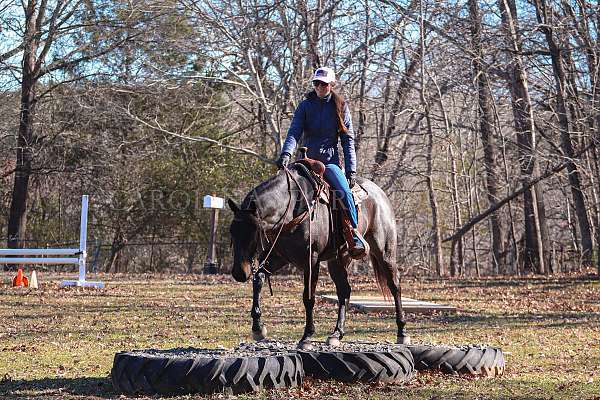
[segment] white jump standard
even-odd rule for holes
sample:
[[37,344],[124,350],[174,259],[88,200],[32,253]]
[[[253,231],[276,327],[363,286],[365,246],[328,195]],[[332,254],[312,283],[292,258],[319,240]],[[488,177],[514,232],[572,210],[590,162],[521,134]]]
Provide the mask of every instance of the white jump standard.
[[[80,233],[79,248],[61,249],[56,248],[50,249],[0,249],[0,264],[23,264],[52,265],[73,264],[79,266],[79,275],[77,280],[66,280],[60,283],[60,287],[70,286],[87,287],[104,288],[104,282],[86,281],[87,235],[88,203],[88,195],[82,195],[82,201],[80,227]],[[36,256],[34,257],[24,257],[14,258],[5,256]],[[40,257],[42,256],[63,256],[61,257]]]

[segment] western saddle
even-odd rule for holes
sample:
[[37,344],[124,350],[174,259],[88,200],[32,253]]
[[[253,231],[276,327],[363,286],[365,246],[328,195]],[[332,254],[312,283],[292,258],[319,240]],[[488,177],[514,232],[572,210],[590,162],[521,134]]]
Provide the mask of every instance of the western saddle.
[[[329,184],[324,177],[325,165],[320,161],[306,157],[307,150],[306,146],[299,149],[300,157],[294,164],[298,166],[298,170],[311,182],[314,190],[314,199],[328,205],[332,218],[332,224],[331,228],[335,234],[341,225],[344,239],[349,247],[355,246],[352,236],[352,226],[347,211],[340,200],[336,198]],[[368,192],[361,186],[357,182],[351,190],[358,216],[360,215],[363,201],[368,198]],[[290,229],[304,220],[307,215],[307,210],[285,225],[290,225]],[[332,207],[336,200],[338,207]],[[335,213],[336,208],[339,212]]]

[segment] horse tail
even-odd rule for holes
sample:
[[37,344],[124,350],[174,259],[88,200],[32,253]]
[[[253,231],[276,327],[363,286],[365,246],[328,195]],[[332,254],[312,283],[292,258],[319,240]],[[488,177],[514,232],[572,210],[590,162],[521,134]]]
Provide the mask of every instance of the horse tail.
[[377,283],[378,286],[383,295],[385,300],[391,299],[392,297],[391,291],[387,283],[388,282],[387,273],[390,272],[385,270],[385,264],[379,260],[375,256],[371,256],[371,258]]

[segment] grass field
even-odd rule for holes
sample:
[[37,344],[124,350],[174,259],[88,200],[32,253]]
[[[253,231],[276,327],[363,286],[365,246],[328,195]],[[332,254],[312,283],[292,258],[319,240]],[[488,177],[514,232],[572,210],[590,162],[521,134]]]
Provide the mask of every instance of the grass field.
[[[120,397],[113,391],[109,376],[115,352],[141,348],[168,348],[189,346],[209,348],[219,346],[231,347],[250,339],[250,284],[236,284],[227,276],[98,276],[108,284],[104,290],[58,289],[57,283],[62,276],[40,273],[42,288],[36,291],[9,287],[11,273],[0,273],[0,398],[103,399]],[[503,348],[508,369],[503,377],[490,379],[453,377],[437,373],[420,373],[407,385],[345,384],[307,379],[301,388],[265,392],[237,397],[243,399],[266,398],[351,399],[600,399],[600,281],[591,275],[544,278],[465,280],[404,280],[404,295],[422,300],[451,304],[461,309],[457,314],[408,315],[410,333],[414,342],[449,344],[486,344]],[[297,340],[301,335],[304,321],[300,276],[273,278],[274,298],[266,290],[263,304],[264,318],[271,336],[278,339]],[[348,318],[346,340],[394,341],[395,324],[392,314],[367,314],[351,311]],[[323,340],[335,322],[335,306],[321,301],[316,306],[317,338]],[[354,294],[378,294],[371,277],[353,277]],[[320,281],[317,294],[334,293],[333,285],[328,278]],[[203,395],[174,398],[207,398]],[[208,398],[227,398],[223,395],[214,395]]]

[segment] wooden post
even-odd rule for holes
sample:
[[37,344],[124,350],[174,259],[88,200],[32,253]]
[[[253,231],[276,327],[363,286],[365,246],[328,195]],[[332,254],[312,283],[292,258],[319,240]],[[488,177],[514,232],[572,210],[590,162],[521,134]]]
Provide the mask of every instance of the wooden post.
[[214,274],[218,273],[218,263],[216,257],[216,238],[218,222],[218,212],[221,207],[223,209],[224,199],[217,197],[208,195],[204,197],[204,208],[209,208],[212,212],[211,217],[210,230],[207,259],[204,265],[203,274]]
[[209,239],[208,252],[207,260],[205,266],[205,270],[212,267],[216,271],[213,273],[217,273],[216,246],[216,238],[218,219],[218,215],[219,209],[215,208],[213,210],[212,208],[210,235]]

